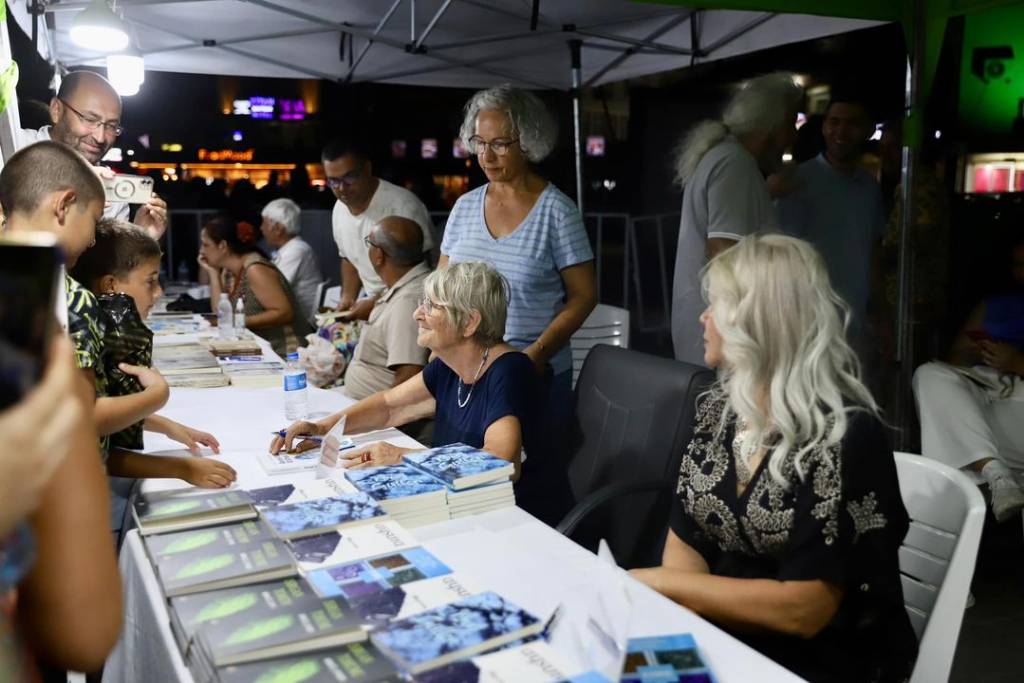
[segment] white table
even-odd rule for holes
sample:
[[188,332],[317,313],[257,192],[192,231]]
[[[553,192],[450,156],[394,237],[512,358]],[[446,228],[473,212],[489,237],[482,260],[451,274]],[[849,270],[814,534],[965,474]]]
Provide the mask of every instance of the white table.
[[[692,632],[708,663],[721,683],[757,680],[764,683],[802,680],[703,619],[626,576],[621,570],[599,564],[595,556],[518,508],[508,508],[472,517],[439,523],[414,530],[423,545],[453,568],[544,618],[561,604],[561,614],[551,642],[573,663],[588,667],[587,652],[595,638],[587,620],[596,597],[595,587],[610,577],[629,595],[628,617],[622,617],[630,637]],[[175,389],[163,415],[217,435],[223,449],[219,457],[238,471],[238,486],[243,489],[314,477],[314,473],[272,477],[266,474],[253,455],[270,444],[271,431],[285,425],[282,390],[272,389],[247,390],[229,387],[213,389]],[[166,603],[137,531],[129,532],[120,559],[125,597],[125,631],[108,661],[103,676],[104,683],[151,681],[192,681],[171,633]],[[310,388],[311,413],[335,411],[352,402],[339,393]],[[186,453],[160,435],[146,434],[148,451]],[[164,480],[146,482],[142,490],[188,486],[182,482]]]

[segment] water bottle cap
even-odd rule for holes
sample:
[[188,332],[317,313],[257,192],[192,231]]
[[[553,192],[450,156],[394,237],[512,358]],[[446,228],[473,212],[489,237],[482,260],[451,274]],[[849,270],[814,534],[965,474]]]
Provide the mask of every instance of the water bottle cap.
[[297,352],[287,353],[286,358],[288,360],[298,360],[299,357]]

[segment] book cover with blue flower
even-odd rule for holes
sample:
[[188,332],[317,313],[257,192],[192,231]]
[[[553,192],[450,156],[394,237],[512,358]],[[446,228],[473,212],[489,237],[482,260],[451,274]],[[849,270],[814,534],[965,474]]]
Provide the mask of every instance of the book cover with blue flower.
[[624,683],[715,683],[714,677],[700,655],[694,638],[689,634],[676,634],[663,636],[632,638],[627,642],[627,651],[620,680]]
[[455,490],[508,479],[514,472],[514,464],[485,451],[460,443],[448,445],[423,451],[404,454],[403,458],[409,465],[436,478]]
[[432,494],[442,499],[446,488],[444,484],[428,474],[403,464],[389,466],[347,471],[345,477],[359,489],[379,501],[393,501],[399,499],[405,499]]
[[394,622],[375,631],[371,637],[375,645],[396,662],[402,669],[415,674],[504,645],[511,641],[537,634],[544,628],[541,620],[493,592],[486,592]]
[[338,529],[370,522],[388,515],[373,498],[362,492],[354,492],[327,498],[318,498],[291,504],[279,505],[262,510],[261,515],[272,530],[281,538],[292,538],[323,533],[332,529]]

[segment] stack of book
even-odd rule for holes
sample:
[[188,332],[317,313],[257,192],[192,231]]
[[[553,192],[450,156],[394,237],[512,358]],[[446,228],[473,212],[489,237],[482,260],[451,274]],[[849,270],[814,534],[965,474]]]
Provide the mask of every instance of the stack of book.
[[249,609],[207,619],[196,628],[189,651],[189,668],[197,681],[218,680],[224,668],[309,653],[365,641],[368,637],[362,619],[347,602],[339,598],[321,598],[299,581],[289,587],[261,591]]
[[228,381],[216,359],[208,350],[198,343],[153,346],[153,367],[162,373],[171,387],[190,387],[195,388],[227,386]]
[[279,538],[286,540],[323,534],[334,531],[339,532],[386,518],[387,514],[373,498],[363,492],[338,493],[330,497],[321,497],[267,507],[260,510],[261,517]]
[[168,598],[195,593],[251,584],[296,574],[294,560],[286,545],[258,520],[236,524],[146,537],[146,546],[164,593]]
[[403,683],[406,679],[398,673],[398,669],[370,643],[355,643],[338,648],[241,665],[224,667],[214,671],[213,683],[262,683],[282,682],[322,683]]
[[190,313],[166,312],[158,313],[154,312],[147,318],[145,322],[155,335],[168,335],[196,333],[209,326],[201,316]]
[[221,367],[233,386],[245,388],[271,388],[281,386],[284,366],[281,362],[273,361],[245,361],[230,360],[222,362]]
[[211,353],[219,357],[228,356],[251,356],[262,355],[262,350],[259,344],[251,333],[247,333],[243,338],[235,339],[208,339],[204,343]]
[[514,465],[487,452],[458,443],[428,450],[409,453],[404,456],[405,464],[427,474],[437,480],[444,483],[447,489],[447,502],[450,518],[457,518],[515,505],[514,491],[510,479],[514,472]]
[[405,464],[389,466],[350,470],[345,473],[346,478],[359,489],[375,499],[390,515],[404,526],[412,528],[449,519],[446,494],[447,489],[444,483],[428,474]]
[[184,489],[140,494],[133,501],[133,514],[141,535],[171,532],[251,519],[258,515],[248,492],[231,490],[195,493],[195,489]]
[[406,617],[465,598],[483,590],[473,579],[452,572],[450,568],[425,549],[418,547],[310,572],[305,577],[321,597],[342,597],[351,603],[368,623],[378,624]]

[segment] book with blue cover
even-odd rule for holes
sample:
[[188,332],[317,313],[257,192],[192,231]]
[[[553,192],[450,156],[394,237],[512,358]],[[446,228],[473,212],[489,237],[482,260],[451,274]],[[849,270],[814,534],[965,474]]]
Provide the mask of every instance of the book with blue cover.
[[289,483],[247,490],[255,507],[259,509],[320,498],[324,498],[356,492],[357,490],[352,484],[343,478],[326,478],[296,483]]
[[288,599],[299,599],[316,595],[304,578],[296,576],[276,581],[198,593],[175,597],[170,600],[170,612],[172,629],[183,655],[187,655],[188,649],[197,628],[207,622],[237,614],[254,611],[261,602],[282,602]]
[[250,519],[256,516],[256,512],[246,491],[231,490],[196,493],[191,489],[141,494],[133,501],[133,514],[142,535],[170,532]]
[[341,598],[321,598],[310,592],[295,596],[287,591],[276,591],[271,593],[263,593],[252,609],[209,620],[198,627],[193,644],[193,656],[205,660],[214,667],[220,667],[309,652],[366,640],[366,631],[358,614]]
[[403,456],[403,460],[413,467],[428,474],[444,483],[454,491],[509,479],[514,474],[514,464],[485,451],[461,443],[457,443],[423,451],[408,453]]
[[[576,681],[573,668],[561,655],[543,640],[537,639],[524,644],[503,648],[497,651],[462,660],[418,674],[413,679],[415,683],[561,683],[567,681]],[[602,676],[597,681],[607,681]]]
[[394,665],[371,644],[364,642],[352,644],[329,650],[222,668],[216,672],[218,683],[399,683],[403,681]]
[[714,683],[715,679],[700,655],[694,638],[689,633],[663,636],[632,638],[627,643],[627,651],[620,680],[623,683]]
[[339,565],[309,573],[308,579],[319,594],[324,597],[339,595],[353,601],[411,582],[449,574],[452,570],[423,547],[416,547],[351,563]]
[[278,537],[285,539],[321,534],[331,530],[338,530],[371,522],[383,518],[388,515],[373,498],[362,492],[340,494],[330,498],[320,498],[266,508],[261,511],[262,518]]
[[393,520],[385,520],[342,530],[291,539],[287,543],[301,571],[309,572],[328,567],[355,562],[370,557],[382,555],[418,546],[418,541],[411,533]]
[[493,592],[485,592],[393,622],[374,632],[371,637],[375,645],[405,671],[415,674],[504,645],[509,642],[539,633],[545,627],[541,620]]
[[404,464],[354,470],[346,472],[346,477],[352,484],[378,501],[392,514],[418,509],[432,507],[444,508],[446,501],[446,489],[445,485],[429,475]]
[[145,537],[145,546],[151,559],[155,563],[166,556],[196,551],[208,547],[217,546],[221,548],[238,548],[256,545],[275,537],[270,530],[259,518],[233,524],[195,529],[163,534],[152,535]]

